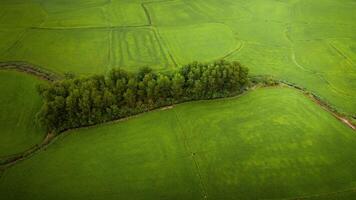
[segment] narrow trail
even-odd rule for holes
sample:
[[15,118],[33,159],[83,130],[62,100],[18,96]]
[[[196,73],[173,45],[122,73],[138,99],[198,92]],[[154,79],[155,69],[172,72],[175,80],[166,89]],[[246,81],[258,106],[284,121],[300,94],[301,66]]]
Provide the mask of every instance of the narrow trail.
[[181,131],[183,138],[184,145],[188,153],[191,154],[191,157],[194,163],[201,187],[204,199],[208,199],[207,187],[203,180],[199,164],[195,157],[196,157],[196,152],[193,152],[193,151],[188,141],[188,139],[185,131],[181,123],[177,113],[175,109],[174,112],[174,114],[179,128]]
[[24,152],[16,154],[14,157],[3,157],[0,164],[0,171],[5,171],[7,168],[12,166],[20,161],[27,159],[34,155],[35,155],[35,153],[43,149],[44,149],[55,140],[55,139],[59,137],[53,134],[49,133],[45,136],[45,137],[43,141],[39,144],[35,145],[29,149],[28,149]]
[[330,113],[341,122],[349,127],[354,130],[356,130],[356,125],[355,125],[349,120],[341,114],[336,111],[332,108],[325,102],[324,102],[317,97],[318,96],[308,91],[301,89],[301,87],[295,85],[287,82],[283,82],[282,80],[282,84],[290,88],[296,89],[297,90],[303,93],[303,94],[314,102],[325,110],[325,111]]
[[159,1],[153,2],[155,1],[149,2],[145,2],[141,3],[141,6],[145,14],[148,24],[147,26],[152,27],[152,28],[154,35],[154,36],[162,51],[166,50],[169,57],[175,67],[178,67],[177,61],[176,60],[165,43],[162,41],[164,41],[161,36],[157,27],[153,25],[152,19],[149,11],[147,7],[146,8],[146,4],[155,3],[173,1],[171,0],[162,0],[164,1]]
[[355,64],[352,60],[351,58],[350,58],[346,55],[333,44],[330,42],[328,43],[331,48],[332,46],[332,50],[333,49],[342,57],[349,62],[350,65],[355,66]]
[[152,20],[149,12],[145,4],[147,3],[141,3],[141,6],[144,12],[147,19],[148,25],[151,26],[152,26]]
[[245,44],[245,42],[243,41],[241,41],[240,45],[234,49],[229,52],[220,59],[226,59],[234,54],[238,52],[242,49],[243,49],[243,48]]
[[162,52],[166,52],[163,50],[166,50],[169,57],[167,60],[170,59],[176,68],[177,67],[178,67],[177,61],[176,60],[169,50],[168,49],[167,45],[161,41],[163,41],[163,40],[157,28],[154,27],[153,30],[152,28],[154,36],[157,41]]
[[127,25],[123,26],[97,26],[91,27],[93,26],[83,27],[31,27],[28,29],[37,30],[64,30],[62,31],[71,30],[114,30],[132,28],[138,28],[149,27],[152,25]]
[[26,36],[28,32],[27,28],[26,30],[25,30],[22,32],[21,33],[17,38],[4,52],[6,52],[3,54],[6,54],[10,52],[23,41]]
[[0,70],[14,70],[32,75],[43,80],[49,81],[53,82],[52,81],[60,80],[62,77],[59,75],[52,72],[47,71],[40,67],[24,62],[0,62]]
[[[288,32],[290,32],[290,27],[287,27],[285,31],[284,32],[286,38],[290,45],[291,56],[290,56],[292,61],[296,67],[297,66],[300,69],[308,73],[312,74],[316,76],[321,80],[325,82],[331,90],[332,90],[336,93],[350,97],[353,97],[347,93],[343,91],[338,88],[328,80],[327,79],[324,74],[320,73],[320,72],[309,69],[309,67],[305,67],[298,62],[296,58],[296,55],[294,47],[294,43],[292,39],[289,35]],[[338,53],[340,53],[344,56],[341,52]],[[334,47],[336,50],[336,51],[338,50]],[[330,43],[329,45],[331,45]],[[346,58],[347,60],[347,57]]]

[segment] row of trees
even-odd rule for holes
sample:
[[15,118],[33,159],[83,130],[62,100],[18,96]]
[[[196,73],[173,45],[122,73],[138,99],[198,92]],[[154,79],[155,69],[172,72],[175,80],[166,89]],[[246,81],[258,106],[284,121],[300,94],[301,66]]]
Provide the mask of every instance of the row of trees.
[[207,99],[229,96],[241,92],[246,86],[248,82],[248,69],[242,66],[237,62],[222,61],[206,64],[195,62],[187,65],[173,72],[168,73],[156,72],[147,67],[141,69],[135,73],[129,72],[122,69],[114,69],[106,75],[97,75],[86,77],[74,78],[72,77],[46,85],[39,85],[39,93],[44,98],[44,103],[38,115],[39,120],[49,131],[58,132],[71,128],[86,126],[121,118],[163,106],[190,100]]

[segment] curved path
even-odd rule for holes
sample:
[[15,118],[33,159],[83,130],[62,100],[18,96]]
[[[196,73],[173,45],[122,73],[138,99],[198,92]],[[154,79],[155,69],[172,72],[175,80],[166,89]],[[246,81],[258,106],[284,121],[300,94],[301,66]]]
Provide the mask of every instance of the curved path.
[[41,79],[43,79],[49,81],[53,81],[58,80],[62,78],[61,76],[52,72],[45,70],[40,67],[24,62],[0,62],[0,70],[2,69],[6,69],[15,70],[33,75]]

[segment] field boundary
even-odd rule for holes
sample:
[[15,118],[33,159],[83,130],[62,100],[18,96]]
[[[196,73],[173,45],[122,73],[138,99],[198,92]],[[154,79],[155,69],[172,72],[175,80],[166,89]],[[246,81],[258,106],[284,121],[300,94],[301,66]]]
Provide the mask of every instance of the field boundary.
[[14,70],[32,75],[41,79],[53,82],[54,81],[61,79],[61,76],[49,71],[43,69],[43,68],[24,62],[0,62],[0,70]]
[[171,60],[176,68],[177,66],[178,68],[178,65],[175,59],[171,53],[170,50],[166,44],[167,43],[163,43],[164,41],[159,32],[158,28],[152,27],[153,34],[162,52],[165,57],[167,57],[167,55],[166,55],[167,53],[169,58],[166,58],[168,63],[169,63],[169,59],[171,59]]
[[223,56],[221,59],[226,59],[234,54],[238,52],[244,47],[245,43],[245,42],[241,40],[240,45],[237,47],[236,47],[232,50]]
[[[163,1],[158,1],[154,2],[154,1],[147,2],[143,2],[140,4],[145,14],[148,24],[147,26],[152,27],[152,28],[154,35],[155,38],[161,49],[161,51],[166,52],[168,55],[167,62],[169,59],[170,58],[176,68],[178,65],[176,60],[170,51],[170,50],[164,41],[159,32],[159,31],[158,27],[154,26],[151,15],[148,8],[147,9],[146,4],[149,4],[163,2],[175,1],[173,0],[161,0]],[[165,56],[167,56],[166,54]]]
[[148,24],[148,26],[152,26],[152,20],[149,12],[146,6],[145,7],[145,2],[141,3],[141,6],[145,14]]
[[90,26],[84,27],[86,26],[80,27],[30,27],[30,29],[35,30],[57,30],[62,31],[79,30],[112,30],[130,28],[138,28],[151,27],[151,25],[147,24],[145,25],[132,25],[114,26]]
[[191,154],[191,157],[195,166],[198,176],[202,191],[203,195],[204,195],[203,197],[204,199],[208,199],[208,195],[207,191],[206,187],[207,188],[203,180],[199,164],[195,157],[196,156],[196,152],[193,152],[188,141],[187,136],[185,132],[186,132],[181,124],[180,120],[176,111],[177,110],[173,110],[175,117],[177,121],[177,123],[182,134],[183,135],[184,145],[189,154]]
[[309,91],[305,88],[303,88],[295,84],[291,83],[287,81],[282,80],[280,83],[289,87],[297,90],[303,93],[304,95],[317,104],[327,112],[328,112],[331,114],[340,121],[355,131],[356,131],[356,125],[351,122],[351,120],[347,119],[348,117],[344,114],[340,113],[337,109],[332,106],[320,97],[314,93]]
[[[11,155],[0,158],[0,170],[4,171],[10,166],[11,166],[20,161],[26,159],[30,157],[40,150],[43,149],[51,143],[55,138],[59,138],[57,136],[51,133],[48,133],[45,137],[43,141],[39,144],[37,144],[32,147],[21,153]],[[10,157],[13,156],[15,157]]]

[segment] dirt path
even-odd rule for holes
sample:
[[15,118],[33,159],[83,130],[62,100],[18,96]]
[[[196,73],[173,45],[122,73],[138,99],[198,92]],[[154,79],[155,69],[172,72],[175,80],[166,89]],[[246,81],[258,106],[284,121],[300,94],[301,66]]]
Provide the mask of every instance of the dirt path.
[[14,70],[26,73],[37,77],[44,80],[49,81],[53,81],[61,79],[61,76],[45,70],[39,67],[23,62],[0,62],[0,70]]
[[356,130],[356,125],[354,124],[343,115],[340,113],[339,113],[325,102],[324,102],[321,100],[314,94],[310,92],[303,89],[302,88],[286,82],[282,82],[282,84],[286,86],[297,90],[303,93],[306,97],[310,99],[325,110],[326,111],[330,113],[341,122],[348,126],[349,127],[354,130]]
[[350,127],[351,129],[356,130],[356,125],[354,125],[347,119],[341,115],[333,111],[327,106],[322,102],[318,99],[317,99],[312,95],[308,95],[308,96],[311,100],[315,102],[320,106],[326,111],[330,113],[340,121]]

